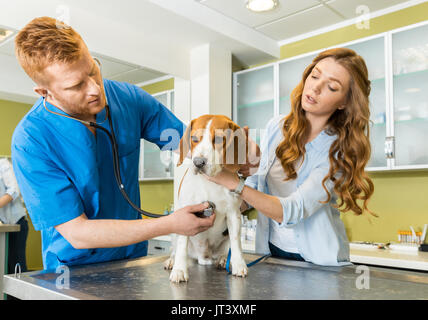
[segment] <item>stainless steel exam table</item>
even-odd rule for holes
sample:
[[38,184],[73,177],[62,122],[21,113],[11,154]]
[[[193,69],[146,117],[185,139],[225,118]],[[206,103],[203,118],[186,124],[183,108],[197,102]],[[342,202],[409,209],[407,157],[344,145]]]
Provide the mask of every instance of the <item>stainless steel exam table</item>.
[[[370,299],[428,299],[428,273],[355,265],[343,267],[322,267],[310,263],[268,258],[249,269],[248,278],[239,278],[228,275],[225,270],[219,270],[214,266],[200,266],[196,264],[189,266],[189,283],[174,284],[169,282],[169,271],[163,269],[163,262],[167,256],[151,256],[143,258],[69,268],[69,273],[50,271],[41,271],[22,274],[4,276],[4,292],[20,299],[66,299],[169,300],[282,300],[343,299],[347,300]],[[254,261],[259,256],[245,254],[246,262]],[[65,288],[64,277],[69,276],[69,289]]]

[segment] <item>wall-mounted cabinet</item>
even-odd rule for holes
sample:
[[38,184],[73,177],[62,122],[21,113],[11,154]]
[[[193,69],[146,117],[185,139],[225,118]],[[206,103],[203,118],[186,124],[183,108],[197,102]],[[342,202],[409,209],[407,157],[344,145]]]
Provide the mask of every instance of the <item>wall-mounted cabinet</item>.
[[[275,87],[274,80],[274,66],[268,66],[248,72],[243,72],[235,75],[235,88],[236,106],[234,114],[235,119],[239,119],[239,123],[243,124],[252,129],[256,129],[264,128],[266,124],[274,115],[274,101],[275,103],[274,94]],[[260,142],[259,134],[256,139]]]
[[391,88],[392,94],[390,103],[392,107],[391,119],[393,123],[392,128],[392,134],[395,138],[395,155],[393,159],[393,165],[400,168],[423,167],[428,167],[428,149],[427,145],[428,129],[428,24],[414,28],[407,28],[394,32],[390,35],[391,39],[390,47],[392,62],[392,83]]
[[[145,181],[168,180],[173,180],[174,176],[173,156],[171,151],[161,151],[158,146],[145,140],[141,140],[139,175],[139,181]],[[153,95],[158,101],[173,112],[174,110],[174,91],[170,90]]]
[[[367,171],[403,170],[412,169],[428,169],[428,148],[425,143],[428,132],[428,22],[418,24],[402,28],[355,41],[334,46],[351,48],[364,58],[368,68],[372,87],[370,98],[371,119],[370,136],[372,147],[372,157],[368,165]],[[290,112],[290,94],[301,80],[304,70],[323,49],[263,66],[234,73],[234,95],[233,112],[234,120],[241,126],[248,126],[252,129],[258,129],[257,139],[259,143],[261,133],[270,118],[281,114],[286,115]]]

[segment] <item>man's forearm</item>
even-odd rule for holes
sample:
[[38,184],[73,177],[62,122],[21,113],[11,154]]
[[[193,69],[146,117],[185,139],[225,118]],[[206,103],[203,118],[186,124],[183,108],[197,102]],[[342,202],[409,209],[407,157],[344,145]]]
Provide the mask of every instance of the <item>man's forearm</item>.
[[[70,226],[66,229],[61,229],[61,225],[56,229],[71,243],[74,248],[79,249],[106,248],[112,248],[132,245],[162,235],[171,233],[171,227],[168,218],[133,220],[97,220],[87,219],[85,214],[73,221],[76,227]],[[72,232],[66,232],[72,230]]]

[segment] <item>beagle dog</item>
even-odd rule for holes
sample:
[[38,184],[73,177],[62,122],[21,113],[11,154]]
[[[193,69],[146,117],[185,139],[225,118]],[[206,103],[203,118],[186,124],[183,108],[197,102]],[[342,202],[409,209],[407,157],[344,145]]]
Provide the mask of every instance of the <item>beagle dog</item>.
[[191,162],[180,184],[177,207],[184,207],[209,201],[215,205],[216,219],[213,227],[206,231],[191,237],[176,235],[173,241],[171,257],[164,263],[165,269],[171,270],[170,281],[178,283],[188,281],[188,257],[197,260],[200,265],[210,265],[215,263],[219,268],[225,268],[229,249],[231,249],[231,258],[230,262],[232,274],[241,277],[247,277],[247,266],[243,257],[241,243],[241,213],[240,208],[242,201],[239,196],[231,192],[227,189],[206,179],[203,175],[215,176],[224,169],[237,173],[241,164],[245,164],[247,159],[248,138],[244,130],[227,117],[218,115],[206,115],[192,121],[180,142],[180,159],[177,166],[183,165],[190,152]]

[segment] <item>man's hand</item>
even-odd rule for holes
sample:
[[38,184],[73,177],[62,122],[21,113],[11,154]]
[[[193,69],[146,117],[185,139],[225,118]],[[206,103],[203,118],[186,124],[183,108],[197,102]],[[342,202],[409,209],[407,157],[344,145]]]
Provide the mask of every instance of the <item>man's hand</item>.
[[248,140],[248,148],[247,163],[242,165],[239,171],[239,173],[243,175],[246,178],[250,176],[255,174],[257,171],[260,163],[261,153],[259,146],[249,137],[249,128],[250,127],[246,126],[242,129],[244,129]]
[[194,213],[201,212],[209,207],[209,203],[205,203],[197,205],[188,206],[178,210],[168,217],[172,221],[173,229],[173,233],[188,236],[193,236],[207,230],[213,226],[216,217],[215,212],[211,217],[205,218],[198,218]]

